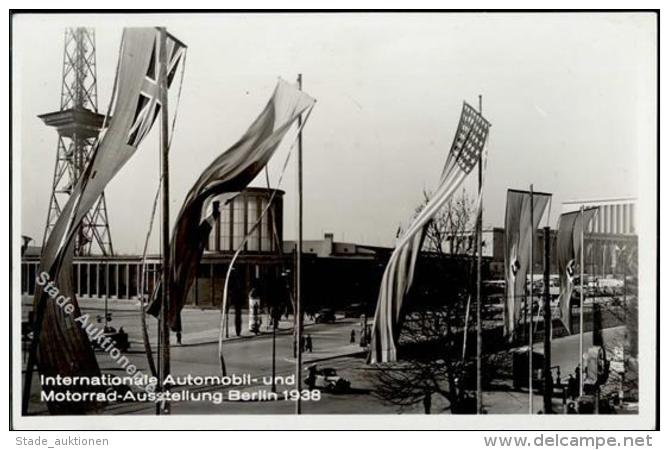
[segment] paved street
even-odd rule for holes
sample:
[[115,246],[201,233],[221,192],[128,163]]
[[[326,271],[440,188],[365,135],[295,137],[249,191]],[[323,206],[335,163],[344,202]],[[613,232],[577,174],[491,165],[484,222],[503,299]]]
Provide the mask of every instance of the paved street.
[[[484,393],[484,405],[487,411],[492,414],[524,414],[528,413],[529,396],[527,390],[500,390],[498,391]],[[563,379],[573,373],[578,363],[579,347],[579,335],[575,334],[570,336],[554,339],[551,346],[551,365],[560,367]],[[603,339],[610,358],[615,347],[623,346],[625,327],[620,326],[603,330]],[[539,394],[535,394],[533,402],[535,413],[543,409],[543,397]],[[592,346],[592,333],[587,331],[584,335],[584,350]],[[562,410],[561,400],[555,398],[553,402],[554,410]],[[543,351],[543,343],[535,344],[535,351]]]
[[[303,356],[303,368],[312,363],[325,364],[329,367],[347,369],[365,362],[362,357],[356,358],[347,356],[362,352],[359,344],[350,344],[350,329],[358,329],[358,321],[354,319],[340,319],[334,324],[305,323],[305,335],[310,335],[313,343],[313,352],[305,352]],[[272,374],[272,335],[268,333],[258,336],[245,335],[240,338],[229,338],[224,345],[224,355],[228,374],[248,374],[257,379]],[[171,354],[171,370],[174,375],[220,375],[218,360],[218,340],[189,344],[188,338],[194,334],[185,331],[182,346],[174,345]],[[290,401],[268,401],[261,404],[257,402],[226,402],[221,405],[195,402],[173,404],[173,412],[185,414],[212,413],[291,413],[295,405]],[[276,374],[286,376],[294,373],[293,343],[292,330],[282,330],[276,336]],[[360,404],[349,401],[359,393],[341,396],[329,396],[328,400],[304,405],[304,412],[336,413],[338,408],[343,412],[354,413],[360,411]],[[122,325],[137,318],[133,312],[114,313],[114,323],[129,331],[133,341],[141,339],[138,326]],[[188,317],[195,317],[201,326],[212,321],[211,314],[219,320],[217,311],[188,310],[184,316],[184,329],[189,329]],[[129,358],[142,370],[148,372],[146,360],[140,344],[133,344]],[[149,405],[111,407],[109,413],[145,412],[152,415],[154,409]],[[269,387],[259,384],[242,389],[250,392],[269,391]],[[113,360],[102,365],[103,370],[115,371]],[[294,386],[277,386],[277,392]],[[218,322],[214,328],[218,335]]]
[[[218,339],[220,314],[218,310],[185,309],[183,316],[183,331],[182,345],[175,344],[176,338],[172,334],[171,373],[175,376],[184,376],[190,374],[195,376],[220,375],[218,356]],[[257,379],[272,374],[272,335],[263,324],[261,336],[254,336],[248,330],[248,317],[244,315],[242,337],[234,336],[233,314],[230,315],[230,337],[224,341],[224,356],[228,374],[248,374]],[[303,353],[304,366],[322,360],[329,361],[334,358],[360,353],[362,349],[358,344],[350,344],[350,332],[354,328],[359,338],[359,320],[338,318],[335,324],[315,324],[312,320],[306,319],[304,334],[312,337],[313,351]],[[131,346],[126,355],[143,373],[150,374],[141,338],[141,327],[137,310],[129,303],[118,302],[110,308],[112,315],[111,325],[118,329],[122,327],[129,335]],[[282,320],[276,339],[276,374],[281,375],[294,374],[295,362],[293,356],[292,315],[289,320]],[[125,375],[124,371],[102,351],[97,351],[98,359],[103,373]],[[154,413],[151,405],[117,405],[109,408],[109,413],[126,413],[143,411]],[[92,320],[104,314],[99,302],[83,300],[81,304],[83,314],[90,314]],[[211,411],[212,404],[183,404],[184,413]],[[149,316],[147,322],[155,358],[157,321]],[[242,405],[251,412],[262,413],[274,408],[258,408],[256,404]],[[291,408],[290,402],[276,402],[287,404],[278,406]],[[222,412],[228,412],[228,404]],[[175,413],[181,406],[175,405]],[[29,300],[24,297],[24,305]],[[36,385],[33,392],[37,395]]]
[[[322,367],[336,368],[339,375],[351,381],[352,390],[345,394],[322,393],[321,401],[303,401],[303,412],[309,414],[359,414],[398,413],[398,407],[384,402],[372,394],[376,380],[375,369],[367,365],[359,345],[350,343],[350,332],[354,328],[359,339],[359,320],[339,318],[335,324],[316,324],[307,319],[304,334],[312,337],[314,350],[304,354],[304,367],[314,363]],[[218,359],[218,339],[220,312],[216,310],[185,309],[183,316],[183,331],[182,345],[175,344],[172,336],[171,371],[174,376],[203,376],[220,374]],[[213,387],[189,387],[192,392],[238,390],[250,393],[270,392],[270,387],[262,385],[262,377],[272,375],[272,336],[263,323],[262,334],[256,337],[248,331],[248,317],[244,316],[242,337],[234,337],[234,325],[230,324],[231,337],[224,341],[224,355],[228,374],[248,374],[257,380],[250,386],[229,388]],[[294,404],[291,400],[231,401],[226,399],[221,405],[208,402],[176,402],[171,405],[174,414],[289,414],[294,412]],[[118,329],[122,327],[129,335],[132,348],[125,354],[143,373],[150,374],[141,339],[141,328],[137,312],[137,304],[126,301],[111,302],[112,320],[110,324]],[[524,414],[527,410],[528,395],[526,391],[500,390],[483,394],[486,411],[493,414]],[[292,345],[292,318],[281,322],[276,338],[276,375],[283,376],[293,375],[295,368]],[[560,365],[563,376],[573,372],[578,356],[578,334],[553,340],[551,365]],[[107,406],[107,414],[154,414],[154,406],[148,403],[126,403]],[[119,375],[126,374],[105,352],[97,351],[102,372]],[[604,339],[607,345],[621,345],[624,327],[604,329]],[[99,300],[82,300],[82,311],[94,318],[104,313]],[[155,353],[157,320],[148,316],[148,325]],[[449,405],[436,394],[433,398],[433,412],[437,413]],[[402,411],[406,413],[422,413],[422,404],[417,404]],[[586,349],[592,344],[592,333],[585,333],[584,344]],[[540,395],[535,395],[535,408],[538,412],[542,406]],[[277,393],[294,387],[277,385]],[[35,400],[38,393],[36,384],[33,389]],[[537,342],[536,349],[542,350],[542,344]]]

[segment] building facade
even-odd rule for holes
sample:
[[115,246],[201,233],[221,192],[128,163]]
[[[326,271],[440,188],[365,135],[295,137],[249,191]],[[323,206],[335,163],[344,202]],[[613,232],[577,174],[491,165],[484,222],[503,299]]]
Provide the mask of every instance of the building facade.
[[625,266],[620,260],[622,254],[635,254],[638,246],[638,238],[636,234],[637,215],[636,199],[632,197],[622,198],[573,200],[562,203],[562,213],[575,211],[581,208],[597,208],[597,213],[589,225],[584,237],[584,248],[585,270],[591,275],[602,277],[613,276],[621,276]]
[[[197,272],[197,277],[187,295],[186,305],[202,308],[219,308],[222,302],[225,279],[234,252],[242,245],[242,250],[231,272],[229,288],[230,305],[237,308],[245,307],[251,290],[257,290],[263,304],[279,302],[289,304],[294,283],[295,241],[283,241],[283,192],[249,187],[227,204],[219,206],[221,213],[212,231]],[[371,303],[376,301],[380,281],[392,249],[345,242],[336,242],[332,233],[325,233],[323,239],[303,240],[303,302],[310,309],[327,306],[340,308],[352,303]],[[585,236],[585,272],[600,277],[620,276],[624,269],[619,260],[623,252],[634,252],[638,244],[635,232],[636,212],[634,199],[564,202],[562,212],[577,210],[582,206],[600,208]],[[74,262],[74,284],[77,297],[97,299],[139,299],[152,293],[161,272],[160,257],[151,254],[146,260],[145,279],[141,278],[141,255],[117,255],[112,257],[96,256],[78,256]],[[504,275],[504,229],[500,227],[483,229],[483,254],[485,279],[502,279]],[[28,247],[23,257],[21,269],[21,290],[24,295],[34,295],[35,279],[39,272],[40,247]],[[465,233],[449,239],[444,249],[454,260],[470,257],[471,253],[454,250],[472,248],[473,234]],[[534,274],[543,274],[544,256],[544,231],[538,228],[534,248]],[[556,254],[557,232],[553,228],[550,232],[551,273],[557,274]]]
[[[296,242],[283,240],[283,191],[258,188],[247,188],[227,204],[220,204],[220,198],[212,198],[207,207],[207,216],[217,200],[220,214],[214,225],[199,265],[196,278],[187,294],[186,305],[204,309],[221,307],[226,275],[235,251],[241,246],[242,250],[231,271],[228,295],[231,308],[246,308],[251,290],[255,290],[263,306],[279,302],[289,306],[294,283],[295,272]],[[349,304],[375,302],[381,277],[391,249],[334,241],[334,233],[326,233],[322,239],[303,240],[303,302],[306,311],[314,311],[321,307],[344,307]],[[81,256],[74,259],[75,294],[78,298],[136,300],[150,296],[158,282],[161,272],[161,261],[158,255],[147,256],[143,284],[140,255],[116,255],[112,257],[96,256]],[[21,290],[24,295],[34,295],[36,277],[39,272],[40,247],[31,247],[24,253],[22,264]]]
[[[617,198],[615,199],[587,200],[575,200],[562,203],[562,213],[577,211],[582,206],[586,208],[598,208],[598,212],[589,225],[584,236],[584,247],[585,271],[590,275],[599,277],[620,276],[623,267],[619,260],[622,254],[636,251],[638,243],[635,226],[637,222],[636,213],[636,198]],[[482,231],[483,258],[488,258],[491,276],[501,280],[504,276],[505,231],[503,227],[489,227]],[[542,274],[544,269],[545,235],[543,228],[538,228],[535,234],[534,254],[533,261],[535,274]],[[454,254],[456,248],[474,248],[474,232],[466,232],[450,238],[444,250]],[[550,231],[550,272],[557,274],[557,230],[553,227]]]
[[[223,253],[236,251],[243,242],[246,235],[250,233],[244,245],[243,252],[269,254],[277,252],[283,240],[283,198],[284,192],[280,190],[271,190],[260,188],[247,188],[227,204],[220,206],[220,216],[210,237],[206,250],[210,252]],[[219,201],[218,197],[214,197],[211,203]],[[271,206],[267,206],[271,199]]]
[[[220,306],[225,274],[236,249],[243,244],[243,249],[231,275],[231,293],[242,301],[253,287],[263,279],[279,277],[287,260],[280,252],[283,245],[283,191],[248,187],[227,204],[220,206],[221,213],[211,233],[198,270],[198,276],[188,294],[187,304],[205,307]],[[112,256],[77,256],[73,262],[75,295],[82,298],[105,299],[139,299],[143,290],[145,296],[151,295],[161,273],[159,255],[149,255],[146,260],[144,284],[141,278],[141,255],[117,255]],[[23,256],[21,271],[21,290],[24,295],[33,295],[35,291],[35,279],[39,272],[40,247],[29,247]],[[210,205],[219,199],[213,198]],[[250,232],[245,242],[244,237]],[[268,208],[270,197],[272,201]]]
[[575,200],[563,202],[562,207],[563,213],[579,210],[582,205],[585,209],[595,207],[599,209],[589,226],[588,232],[595,234],[620,235],[636,235],[636,199],[631,197],[625,198],[602,199],[596,200]]

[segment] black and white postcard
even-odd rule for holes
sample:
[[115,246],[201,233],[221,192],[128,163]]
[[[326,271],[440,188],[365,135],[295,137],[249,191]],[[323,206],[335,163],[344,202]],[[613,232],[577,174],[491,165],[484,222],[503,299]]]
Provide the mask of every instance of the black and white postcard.
[[658,410],[658,88],[658,11],[596,12],[321,12],[311,11],[124,13],[15,12],[11,13],[11,298],[11,418],[14,429],[602,429],[655,429]]

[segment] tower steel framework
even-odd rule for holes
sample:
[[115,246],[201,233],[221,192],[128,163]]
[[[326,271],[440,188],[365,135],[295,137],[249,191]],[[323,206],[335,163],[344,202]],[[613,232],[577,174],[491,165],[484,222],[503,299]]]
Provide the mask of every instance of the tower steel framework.
[[[57,153],[45,230],[43,240],[44,245],[73,189],[90,158],[91,152],[104,125],[104,116],[98,113],[95,30],[91,28],[78,27],[65,29],[60,110],[38,116],[46,125],[54,127],[58,131]],[[88,255],[99,252],[103,255],[114,255],[109,225],[105,195],[103,193],[83,219],[75,244],[75,255]]]

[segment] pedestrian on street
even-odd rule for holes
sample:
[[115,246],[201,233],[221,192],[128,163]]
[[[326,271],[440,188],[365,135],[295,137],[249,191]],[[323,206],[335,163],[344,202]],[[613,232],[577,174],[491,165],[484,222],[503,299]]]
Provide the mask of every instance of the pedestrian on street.
[[424,412],[426,414],[431,414],[431,400],[432,394],[430,391],[426,389],[425,392],[423,400]]
[[564,385],[562,387],[562,399],[563,413],[566,414],[567,412],[567,400],[568,396],[567,387],[568,386]]
[[307,335],[306,340],[306,350],[310,353],[312,353],[313,349],[313,345],[311,336],[309,335]]
[[549,373],[547,377],[545,378],[546,384],[546,388],[547,392],[549,392],[551,397],[551,399],[554,391],[554,384],[553,386],[554,381],[551,374]]
[[553,380],[553,384],[558,390],[562,389],[562,381],[559,376],[560,375],[556,375],[555,380]]
[[307,372],[308,374],[305,380],[306,386],[310,389],[314,389],[316,380],[316,365],[312,365],[308,367]]
[[578,389],[576,380],[570,373],[567,385],[569,396],[573,401],[577,396]]
[[352,329],[350,335],[350,343],[355,343],[356,341],[356,336],[355,329]]

